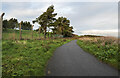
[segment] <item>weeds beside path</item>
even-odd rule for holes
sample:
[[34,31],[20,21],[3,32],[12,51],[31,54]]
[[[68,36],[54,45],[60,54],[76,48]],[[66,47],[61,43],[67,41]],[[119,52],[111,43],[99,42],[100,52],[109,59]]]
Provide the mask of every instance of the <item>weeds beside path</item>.
[[106,63],[114,67],[115,67],[115,68],[120,70],[118,66],[119,65],[118,62],[118,39],[113,37],[82,37],[84,38],[80,38],[77,42],[78,45],[86,51],[92,54],[101,61]]
[[12,40],[3,40],[2,43],[2,70],[3,70],[2,72],[3,76],[44,76],[45,74],[45,70],[44,70],[46,66],[46,64],[49,59],[52,55],[55,49],[60,46],[72,40],[72,39],[51,39],[47,40],[16,40],[18,41]]

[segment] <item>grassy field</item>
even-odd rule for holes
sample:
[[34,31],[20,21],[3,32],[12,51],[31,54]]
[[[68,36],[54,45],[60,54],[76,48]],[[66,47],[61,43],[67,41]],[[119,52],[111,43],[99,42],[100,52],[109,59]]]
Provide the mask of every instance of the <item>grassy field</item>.
[[41,40],[36,40],[39,39],[39,33],[35,31],[33,31],[33,38],[34,38],[32,41],[32,32],[29,30],[22,30],[22,38],[25,40],[19,40],[19,30],[8,29],[5,31],[3,31],[2,36],[2,67],[2,75],[5,76],[45,76],[45,71],[46,65],[48,61],[53,54],[54,50],[58,47],[72,40],[72,39],[65,38],[53,39],[43,39],[44,35],[42,34],[40,34],[40,36]]
[[45,74],[45,68],[48,60],[49,60],[53,53],[56,48],[72,40],[70,39],[53,39],[55,40],[49,39],[51,40],[16,40],[18,41],[12,40],[3,40],[2,43],[2,72],[3,76],[44,76]]
[[119,66],[120,68],[120,66],[117,65],[119,65],[118,62],[118,58],[119,58],[118,54],[119,54],[120,56],[120,52],[118,53],[118,43],[118,39],[113,37],[81,37],[77,42],[78,45],[82,48],[84,48],[82,49],[92,54],[101,61],[110,65],[114,67],[115,67],[115,68],[120,70]]
[[[8,29],[2,32],[2,38],[3,40],[7,40],[12,39],[12,40],[19,39],[20,36],[19,31],[19,30]],[[32,31],[30,30],[22,30],[22,38],[25,39],[32,39]],[[33,31],[33,39],[39,39],[39,33],[35,31]],[[41,38],[45,37],[44,36],[41,32],[40,37]]]
[[[50,39],[41,39],[44,37],[43,34],[40,34],[40,36],[41,40],[36,40],[39,39],[39,33],[35,31],[33,33],[33,37],[34,39],[32,41],[32,32],[28,30],[22,30],[22,36],[24,40],[19,40],[19,31],[17,30],[8,29],[7,31],[3,31],[2,36],[3,40],[2,41],[2,72],[3,76],[45,76],[45,69],[48,61],[53,54],[54,50],[58,47],[74,39],[68,38]],[[118,55],[120,55],[120,52],[118,52],[118,39],[113,37],[89,37],[85,36],[78,38],[77,44],[86,51],[92,54],[101,61],[110,65],[120,70],[118,62],[118,60],[120,60]],[[31,40],[28,40],[29,39]]]

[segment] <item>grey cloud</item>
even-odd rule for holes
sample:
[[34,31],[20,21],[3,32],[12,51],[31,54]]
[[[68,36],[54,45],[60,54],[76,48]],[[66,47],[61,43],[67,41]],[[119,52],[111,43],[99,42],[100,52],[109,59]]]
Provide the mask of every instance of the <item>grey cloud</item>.
[[[76,34],[82,34],[78,31],[94,30],[98,29],[99,30],[106,30],[117,29],[117,3],[111,2],[99,2],[101,3],[95,2],[59,2],[32,2],[16,3],[12,2],[10,3],[3,3],[2,8],[5,13],[6,11],[6,18],[11,17],[9,16],[15,17],[20,20],[24,20],[31,21],[37,17],[43,12],[47,9],[47,7],[53,4],[55,7],[55,12],[59,13],[58,14],[58,16],[62,16],[66,17],[71,20],[71,25],[73,25]],[[39,26],[37,25],[36,24],[35,29]]]

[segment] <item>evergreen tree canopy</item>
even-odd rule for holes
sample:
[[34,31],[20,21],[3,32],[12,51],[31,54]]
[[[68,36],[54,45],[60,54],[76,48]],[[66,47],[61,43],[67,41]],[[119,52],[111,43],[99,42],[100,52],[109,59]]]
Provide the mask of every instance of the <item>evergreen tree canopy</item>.
[[35,18],[37,19],[33,21],[33,23],[37,22],[37,23],[41,25],[41,26],[44,31],[44,36],[46,39],[46,33],[47,35],[46,30],[47,32],[47,27],[51,26],[49,25],[56,19],[54,18],[57,14],[58,13],[53,13],[54,11],[54,6],[52,5],[50,6],[49,6],[47,10],[45,11],[47,12],[45,12],[37,18]]
[[18,27],[18,23],[17,19],[13,18],[9,19],[11,20],[3,20],[3,28],[6,29],[6,28],[13,29]]
[[26,30],[31,30],[32,26],[30,23],[31,22],[24,21],[26,22],[21,21],[21,29]]

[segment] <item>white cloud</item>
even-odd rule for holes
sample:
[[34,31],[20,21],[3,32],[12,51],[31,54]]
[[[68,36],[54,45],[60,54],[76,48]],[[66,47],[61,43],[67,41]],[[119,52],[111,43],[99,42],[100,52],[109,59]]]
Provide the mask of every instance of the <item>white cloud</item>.
[[[85,3],[77,2],[76,3],[70,2],[56,2],[52,1],[54,2],[43,2],[31,3],[33,2],[27,3],[8,3],[9,5],[3,6],[3,11],[6,13],[5,18],[8,18],[6,19],[13,17],[17,18],[20,22],[21,20],[26,21],[30,21],[32,24],[32,20],[33,20],[43,13],[48,7],[49,6],[53,4],[55,9],[55,13],[59,14],[57,16],[63,16],[69,18],[71,22],[71,25],[73,25],[75,33],[77,34],[81,34],[82,33],[78,31],[85,31],[89,30],[89,32],[92,32],[96,30],[99,32],[103,30],[105,32],[100,34],[105,34],[110,33],[110,32],[114,33],[116,32],[112,32],[118,28],[118,22],[117,7],[117,3],[99,3],[83,2]],[[38,28],[39,25],[37,24],[35,24],[34,29]],[[113,30],[111,31],[107,31],[105,30]],[[108,33],[105,33],[106,32]]]
[[2,2],[118,2],[120,0],[2,0]]
[[32,17],[34,17],[39,15],[43,12],[39,9],[29,9],[21,10],[17,9],[19,10],[15,9],[17,10],[11,10],[13,11],[9,12],[9,15],[7,12],[6,17],[8,19],[9,19],[13,17],[20,19],[20,18],[24,18],[29,17],[27,18]]
[[95,16],[89,17],[85,19],[79,21],[83,21],[80,23],[86,26],[91,26],[91,28],[96,29],[96,28],[99,29],[97,28],[102,29],[107,29],[111,28],[109,29],[118,28],[118,17],[117,13],[112,12],[114,13],[107,13],[103,12],[102,14],[99,14]]
[[113,29],[115,30],[91,30],[81,31],[81,34],[90,35],[100,35],[109,36],[113,36],[113,35],[117,37],[118,35],[118,29]]
[[27,17],[25,16],[29,17],[30,15],[30,17],[35,16],[36,16],[42,12],[40,9],[34,9],[36,10],[30,9],[26,9],[28,10],[14,10],[8,15],[19,17],[17,18],[22,17]]

